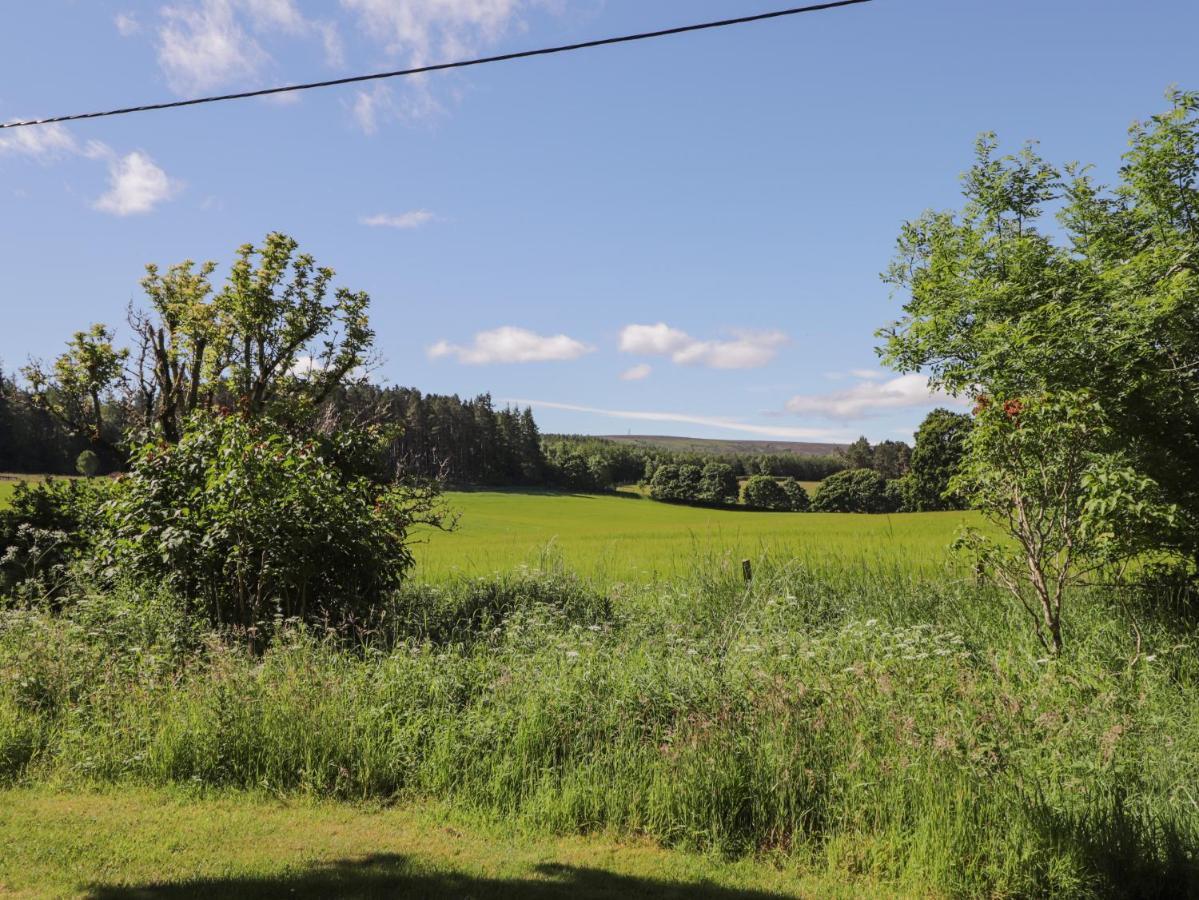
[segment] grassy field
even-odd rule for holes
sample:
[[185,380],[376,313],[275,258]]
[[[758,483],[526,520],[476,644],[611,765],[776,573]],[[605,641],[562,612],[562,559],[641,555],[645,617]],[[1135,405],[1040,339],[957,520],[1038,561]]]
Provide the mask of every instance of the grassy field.
[[450,810],[414,803],[402,808],[299,801],[231,791],[195,797],[182,792],[128,788],[119,791],[64,793],[43,788],[0,791],[0,897],[87,895],[96,898],[173,897],[292,897],[533,898],[539,900],[639,897],[714,900],[802,896],[839,897],[870,896],[868,891],[838,888],[834,883],[803,879],[792,870],[664,850],[650,842],[595,836],[590,838],[537,836],[460,820]]
[[567,569],[608,582],[667,580],[702,569],[740,567],[740,559],[791,558],[870,563],[930,571],[944,567],[949,559],[948,547],[961,524],[979,521],[974,514],[961,512],[878,515],[806,513],[776,513],[705,509],[658,503],[632,495],[581,495],[497,490],[450,493],[446,500],[461,516],[457,531],[424,533],[416,550],[418,578],[435,581],[459,575],[481,575],[505,571],[521,565],[539,568],[558,561]]

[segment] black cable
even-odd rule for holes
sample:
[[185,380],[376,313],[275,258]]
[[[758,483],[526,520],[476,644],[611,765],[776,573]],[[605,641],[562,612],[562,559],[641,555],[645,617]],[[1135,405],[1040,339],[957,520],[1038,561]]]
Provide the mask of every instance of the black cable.
[[577,43],[392,71],[234,93],[115,109],[106,111],[72,114],[33,120],[0,123],[0,129],[41,125],[198,105],[377,80],[555,54],[755,22],[864,3],[872,0],[836,0],[830,2],[654,31],[600,39]]

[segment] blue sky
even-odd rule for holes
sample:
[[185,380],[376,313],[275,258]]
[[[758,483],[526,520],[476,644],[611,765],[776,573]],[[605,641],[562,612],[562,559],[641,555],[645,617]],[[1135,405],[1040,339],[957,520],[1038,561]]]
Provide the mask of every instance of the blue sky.
[[[977,132],[995,129],[1009,148],[1035,137],[1051,160],[1090,160],[1110,179],[1132,120],[1160,110],[1168,84],[1199,89],[1199,5],[1190,0],[878,0],[869,4],[732,29],[398,82],[95,121],[55,129],[0,131],[0,359],[8,371],[32,356],[53,356],[71,331],[96,320],[120,325],[146,262],[230,258],[235,247],[277,229],[291,234],[352,289],[370,292],[382,364],[379,381],[532,403],[545,430],[827,440],[907,437],[932,404],[922,378],[879,371],[872,332],[897,315],[901,300],[879,281],[901,223],[930,207],[952,207]],[[43,1],[5,4],[5,53],[0,56],[0,119],[34,117],[354,73],[741,15],[783,5],[729,0],[174,0],[149,2]]]

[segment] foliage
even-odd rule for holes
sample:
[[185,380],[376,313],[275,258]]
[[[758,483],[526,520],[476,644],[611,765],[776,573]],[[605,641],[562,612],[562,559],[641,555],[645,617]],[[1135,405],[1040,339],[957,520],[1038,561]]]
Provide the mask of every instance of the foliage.
[[650,481],[649,488],[650,495],[654,500],[677,503],[696,503],[699,499],[702,470],[697,466],[688,465],[678,466],[667,464],[658,467]]
[[22,370],[31,390],[30,400],[51,415],[65,427],[89,441],[94,446],[114,449],[113,430],[104,413],[104,401],[120,383],[123,367],[128,355],[128,350],[113,348],[113,332],[102,324],[93,324],[89,330],[76,332],[69,342],[67,351],[58,357],[49,371],[39,362],[32,362]]
[[397,487],[380,487],[364,476],[351,474],[329,461],[330,449],[236,414],[192,419],[177,445],[153,441],[135,449],[129,474],[120,480],[104,508],[100,544],[111,575],[167,585],[196,605],[196,612],[213,625],[262,630],[276,616],[310,621],[362,617],[400,582],[413,561],[407,542],[410,526],[430,513],[432,498]]
[[259,656],[209,635],[199,645],[177,640],[170,620],[125,626],[150,599],[117,595],[102,614],[120,630],[97,629],[86,603],[61,616],[14,612],[0,618],[0,778],[36,784],[179,786],[190,794],[244,787],[270,796],[430,801],[531,833],[605,832],[822,874],[843,893],[865,877],[871,896],[1192,896],[1198,879],[1199,817],[1183,786],[1199,779],[1199,669],[1193,632],[1166,621],[1142,620],[1143,651],[1137,656],[1123,594],[1092,590],[1070,649],[1058,659],[1038,662],[1041,647],[988,585],[920,579],[856,565],[759,567],[748,587],[737,572],[599,593],[562,576],[522,576],[490,587],[476,580],[433,589],[406,583],[395,633],[349,647],[328,633],[293,626]]
[[869,513],[895,512],[892,495],[888,493],[886,482],[880,474],[870,469],[850,469],[835,474],[822,481],[812,502],[811,510],[819,512]]
[[792,507],[792,499],[776,479],[765,475],[754,475],[747,480],[742,489],[742,501],[745,506],[753,509],[773,511],[790,511]]
[[790,510],[799,512],[806,511],[810,508],[810,498],[805,488],[792,478],[788,477],[779,480],[779,485],[788,500]]
[[95,476],[99,469],[100,464],[99,459],[93,451],[89,450],[85,450],[80,453],[76,459],[75,468],[79,475],[89,478]]
[[1132,558],[1145,549],[1138,537],[1168,525],[1176,511],[1162,502],[1157,485],[1134,470],[1122,453],[1105,452],[1112,439],[1100,404],[1086,394],[1014,398],[1001,403],[982,398],[968,442],[969,455],[952,486],[1002,526],[1013,542],[997,541],[969,531],[961,542],[975,554],[980,565],[1019,601],[1034,621],[1037,637],[1053,654],[1062,652],[1062,609],[1067,589],[1081,583],[1087,575]]
[[850,469],[867,469],[872,467],[874,456],[873,448],[865,436],[862,436],[841,451],[841,455],[845,462],[846,467]]
[[[1053,167],[1029,145],[1016,155],[999,157],[993,134],[978,141],[975,164],[964,178],[965,204],[960,212],[930,212],[904,226],[887,280],[910,293],[902,319],[882,331],[884,360],[903,371],[929,370],[933,386],[1000,399],[1088,392],[1103,406],[1105,453],[1120,452],[1136,477],[1152,480],[1179,514],[1150,524],[1159,529],[1144,542],[1199,560],[1199,342],[1199,94],[1170,91],[1170,109],[1134,126],[1115,189],[1097,184],[1084,166]],[[1040,217],[1056,207],[1059,230],[1038,227]]]
[[972,425],[971,417],[940,408],[932,411],[925,417],[916,434],[914,448],[911,454],[911,480],[904,487],[908,491],[905,508],[915,511],[926,511],[961,508],[965,505],[963,499],[950,493],[950,482],[960,467],[966,451],[966,440]]
[[903,477],[909,471],[912,449],[908,444],[902,441],[886,440],[878,444],[873,449],[871,467],[889,481]]
[[0,595],[10,594],[23,600],[59,600],[68,586],[71,565],[91,549],[99,507],[107,495],[109,486],[105,480],[71,480],[47,479],[38,483],[18,482],[7,506],[0,506]]
[[[34,362],[24,370],[35,401],[72,431],[85,436],[94,444],[116,453],[123,424],[135,424],[172,443],[180,439],[185,421],[195,412],[234,407],[246,415],[311,427],[321,405],[339,387],[362,376],[374,337],[367,320],[368,295],[332,287],[333,270],[318,266],[310,255],[297,252],[297,242],[281,233],[270,233],[259,248],[249,243],[239,248],[224,287],[215,293],[209,280],[216,263],[182,262],[163,271],[151,264],[142,283],[149,309],[130,311],[130,325],[136,340],[134,349],[113,347],[114,333],[101,323],[76,335],[50,369]],[[123,412],[126,423],[112,421],[115,412]],[[119,392],[120,404],[103,402]]]
[[704,504],[716,506],[731,506],[737,503],[739,488],[737,477],[730,465],[719,462],[708,462],[701,471],[697,500]]

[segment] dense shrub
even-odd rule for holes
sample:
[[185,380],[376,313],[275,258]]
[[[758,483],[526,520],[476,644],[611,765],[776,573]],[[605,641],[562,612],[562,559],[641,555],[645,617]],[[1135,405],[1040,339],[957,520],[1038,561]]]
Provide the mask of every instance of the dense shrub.
[[407,491],[380,487],[365,477],[348,474],[328,460],[313,440],[303,440],[233,415],[193,420],[178,445],[148,444],[134,451],[130,473],[120,481],[103,509],[102,550],[111,574],[166,585],[192,601],[213,625],[257,626],[275,616],[340,619],[367,611],[383,594],[397,586],[413,561],[405,539],[413,517]]
[[15,594],[27,599],[58,599],[66,585],[69,566],[89,548],[96,529],[98,508],[108,492],[109,482],[105,480],[70,480],[48,479],[39,483],[18,482],[7,508],[0,507],[0,594]]
[[913,511],[927,511],[965,508],[965,499],[949,491],[950,482],[959,471],[967,451],[967,438],[973,426],[973,421],[969,415],[936,408],[928,414],[916,432],[914,448],[911,455],[910,482],[907,486],[906,507]]
[[100,460],[96,453],[89,449],[81,452],[76,458],[75,467],[78,474],[84,477],[90,478],[96,475],[100,467]]
[[687,465],[677,466],[669,465],[659,466],[650,482],[650,495],[653,499],[665,502],[686,503],[695,503],[700,501],[702,470],[697,466]]
[[879,473],[868,469],[850,469],[835,474],[821,482],[811,507],[814,511],[827,512],[880,513],[895,511],[893,495],[888,494],[887,483]]
[[745,506],[758,510],[787,511],[792,509],[792,499],[775,478],[764,475],[754,475],[747,480],[742,489],[742,500]]
[[810,508],[810,498],[805,488],[793,478],[788,477],[780,480],[779,485],[788,499],[790,510],[799,512],[806,511]]
[[700,502],[716,506],[734,505],[737,501],[739,487],[737,477],[730,465],[717,462],[712,462],[705,465],[701,472],[698,498]]

